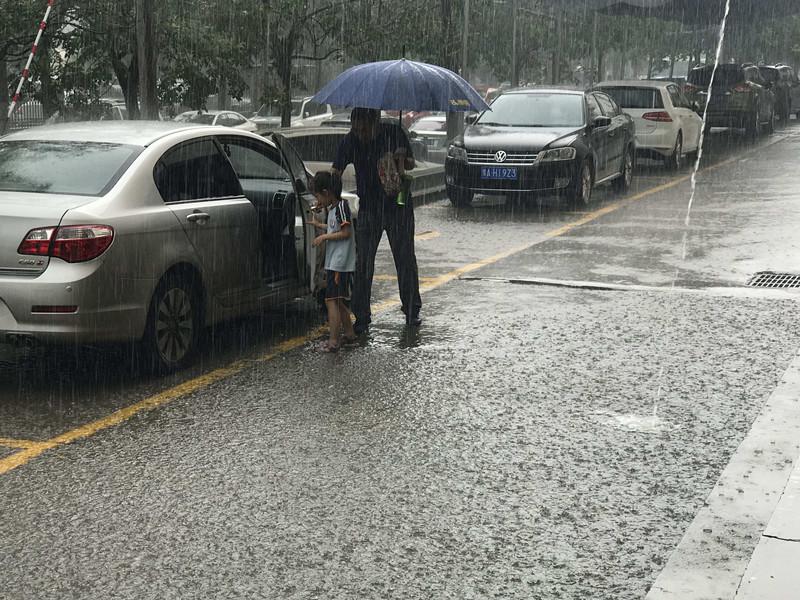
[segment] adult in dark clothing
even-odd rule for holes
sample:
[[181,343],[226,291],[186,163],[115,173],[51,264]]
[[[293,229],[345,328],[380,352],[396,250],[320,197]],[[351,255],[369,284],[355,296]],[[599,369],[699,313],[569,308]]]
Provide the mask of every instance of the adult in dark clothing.
[[400,125],[381,123],[379,110],[356,108],[351,112],[351,130],[340,143],[332,168],[340,174],[348,164],[354,164],[359,201],[359,210],[355,228],[356,262],[351,307],[356,320],[355,329],[357,333],[365,333],[371,321],[370,301],[376,253],[384,230],[387,235],[394,259],[403,311],[408,325],[417,326],[422,322],[419,316],[421,306],[418,271],[414,247],[415,224],[412,201],[398,206],[396,198],[387,196],[380,178],[379,163],[387,153],[391,154],[400,173],[414,168],[415,164],[407,136]]

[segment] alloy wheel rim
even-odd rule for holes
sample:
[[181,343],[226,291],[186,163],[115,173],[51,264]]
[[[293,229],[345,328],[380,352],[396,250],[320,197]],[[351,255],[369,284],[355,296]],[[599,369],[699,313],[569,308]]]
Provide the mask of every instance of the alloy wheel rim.
[[632,181],[633,161],[632,156],[630,151],[626,152],[625,165],[625,169],[624,178],[626,187],[629,187]]
[[191,299],[185,290],[178,288],[172,288],[162,297],[157,309],[155,328],[157,349],[162,358],[166,361],[172,363],[180,361],[189,352],[193,333],[193,320]]
[[581,178],[582,184],[582,199],[584,204],[588,204],[590,200],[591,188],[591,173],[588,165],[584,165]]

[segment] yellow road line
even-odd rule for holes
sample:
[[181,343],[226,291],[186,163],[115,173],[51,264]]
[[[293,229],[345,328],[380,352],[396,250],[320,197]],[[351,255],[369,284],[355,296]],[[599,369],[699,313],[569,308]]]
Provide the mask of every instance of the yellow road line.
[[[397,275],[380,274],[382,275],[374,275],[372,280],[381,281],[397,281]],[[433,281],[436,277],[431,277],[425,276],[427,277],[419,277],[419,281],[422,283]]]
[[6,438],[0,437],[0,446],[5,447],[19,449],[26,449],[38,446],[43,443],[38,441]]
[[430,231],[426,231],[415,235],[415,240],[428,240],[437,238],[440,236],[440,232],[434,230]]
[[[314,340],[324,334],[326,328],[319,327],[308,334],[287,340],[277,345],[272,351],[250,360],[241,360],[189,380],[115,412],[105,417],[41,442],[28,442],[17,440],[22,451],[0,460],[0,476],[25,464],[50,449],[82,439],[119,424],[144,411],[151,410],[174,400],[196,392],[242,371],[254,362],[265,362]],[[687,175],[623,199],[591,212],[577,220],[544,234],[543,238],[517,246],[487,258],[458,268],[440,276],[431,278],[420,286],[420,291],[425,292],[435,289],[463,275],[528,249],[547,240],[564,234],[624,206],[683,183],[691,178]],[[400,305],[400,300],[387,300],[373,305],[373,312],[379,313]],[[705,168],[701,172],[709,171],[738,160],[742,154]]]

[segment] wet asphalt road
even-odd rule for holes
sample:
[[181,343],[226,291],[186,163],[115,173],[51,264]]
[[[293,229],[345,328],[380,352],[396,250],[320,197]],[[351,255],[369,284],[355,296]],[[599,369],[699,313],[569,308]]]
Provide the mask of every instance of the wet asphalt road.
[[[425,324],[419,331],[407,331],[395,308],[378,317],[366,345],[332,356],[316,354],[308,345],[259,361],[278,341],[305,334],[319,319],[304,303],[220,330],[195,369],[169,378],[145,378],[128,367],[123,348],[11,358],[0,371],[0,438],[46,440],[244,356],[252,361],[238,372],[82,440],[55,448],[0,477],[0,598],[642,598],[800,344],[795,302],[742,287],[753,271],[792,269],[797,243],[800,129],[791,128],[752,148],[735,137],[714,135],[710,159],[729,162],[701,175],[688,230],[683,227],[690,183],[645,163],[629,197],[639,198],[576,228],[568,225],[585,216],[550,206],[511,207],[487,198],[472,209],[458,211],[439,201],[417,209],[418,253],[423,281],[436,288],[424,294]],[[618,292],[534,285],[541,279],[650,286]],[[395,295],[390,255],[380,254],[376,299]],[[531,243],[529,248],[445,282],[455,269]],[[603,190],[594,208],[614,208],[621,198]],[[18,450],[0,446],[0,460]],[[672,186],[642,197],[645,189]]]

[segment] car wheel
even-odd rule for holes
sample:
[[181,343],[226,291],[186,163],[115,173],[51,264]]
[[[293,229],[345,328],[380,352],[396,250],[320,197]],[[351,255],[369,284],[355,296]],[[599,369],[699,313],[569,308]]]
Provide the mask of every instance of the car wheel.
[[745,130],[747,137],[755,139],[759,134],[760,128],[760,124],[757,109],[752,115],[748,117],[748,122],[746,125]]
[[630,188],[632,181],[634,166],[634,158],[633,151],[630,146],[629,146],[624,153],[619,177],[614,180],[614,189],[619,192],[625,192]]
[[593,179],[590,162],[586,159],[582,164],[578,173],[578,178],[570,189],[569,194],[569,202],[573,208],[580,208],[588,206],[591,202]]
[[142,342],[143,357],[145,366],[149,370],[164,373],[178,370],[186,366],[197,349],[202,321],[201,316],[200,296],[194,283],[177,274],[168,274],[155,291],[148,314],[145,332]]
[[460,208],[470,207],[473,199],[473,192],[468,190],[464,190],[453,188],[447,188],[447,195],[452,206]]
[[665,159],[665,165],[669,170],[676,171],[680,170],[683,165],[682,133],[678,132],[672,154]]

